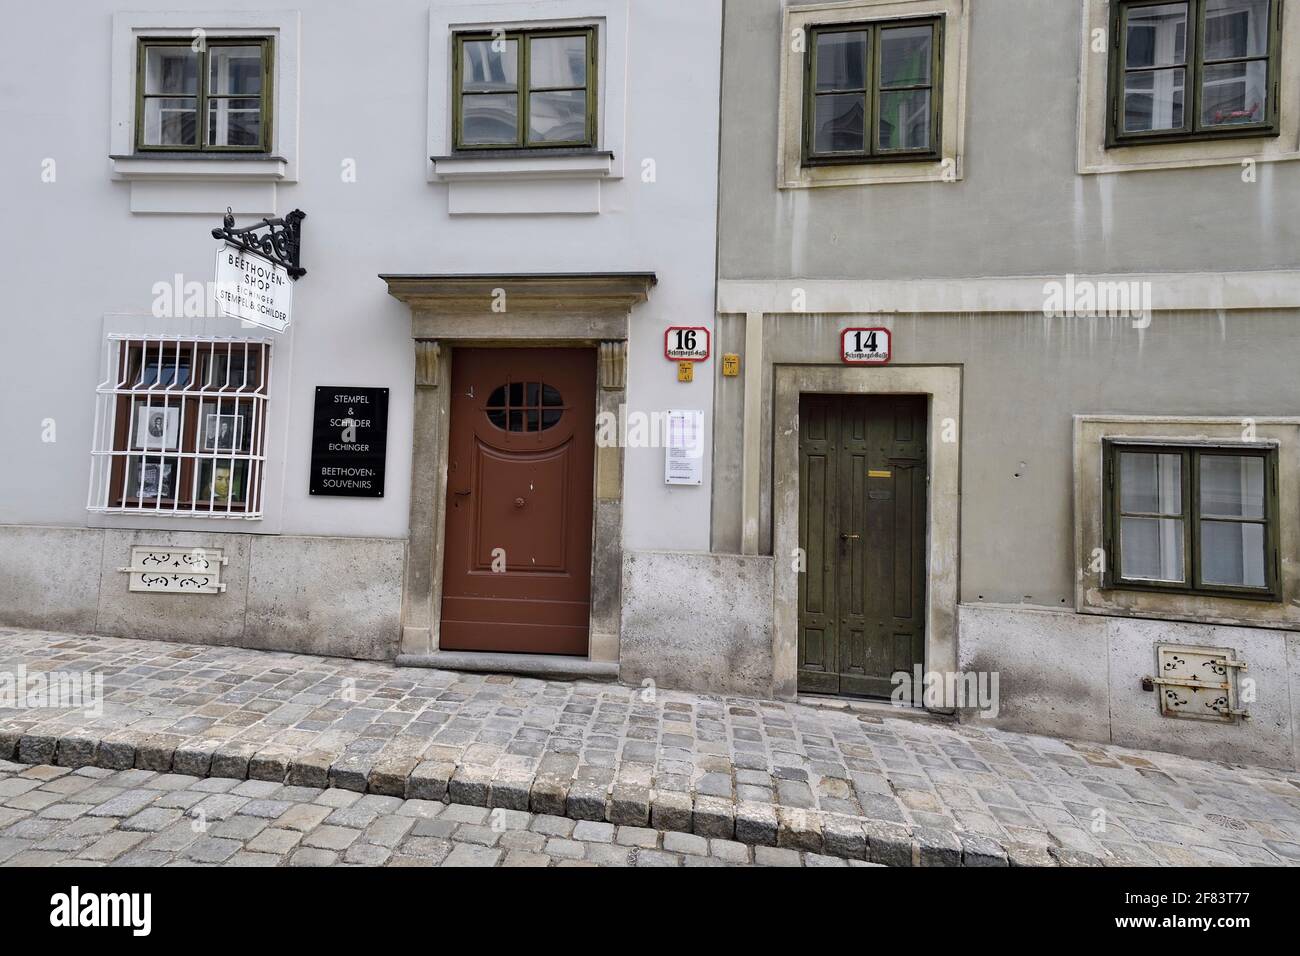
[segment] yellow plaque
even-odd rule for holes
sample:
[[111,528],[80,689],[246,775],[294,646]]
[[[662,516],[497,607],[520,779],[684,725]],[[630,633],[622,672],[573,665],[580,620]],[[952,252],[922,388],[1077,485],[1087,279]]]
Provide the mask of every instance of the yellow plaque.
[[892,472],[887,470],[868,470],[868,478],[888,479],[892,477]]
[[678,363],[678,381],[685,383],[693,382],[694,374],[694,362],[684,361]]
[[722,375],[725,377],[735,377],[739,376],[740,370],[740,355],[733,353],[725,353],[722,357]]

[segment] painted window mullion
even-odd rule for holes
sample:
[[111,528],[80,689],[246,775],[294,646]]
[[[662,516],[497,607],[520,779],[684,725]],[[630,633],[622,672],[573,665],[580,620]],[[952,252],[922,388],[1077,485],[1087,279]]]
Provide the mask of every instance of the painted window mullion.
[[1195,18],[1192,29],[1188,30],[1188,90],[1185,94],[1185,110],[1190,111],[1190,116],[1185,116],[1184,130],[1197,133],[1206,131],[1201,122],[1201,105],[1203,92],[1204,60],[1204,33],[1207,27],[1205,12],[1205,0],[1189,0],[1189,10]]
[[531,62],[531,34],[522,33],[518,35],[517,50],[517,94],[519,98],[517,140],[519,147],[525,148],[531,145],[531,78],[530,74]]
[[207,114],[207,98],[209,78],[208,69],[208,58],[210,46],[208,42],[204,40],[198,53],[198,74],[196,86],[197,100],[197,114],[196,121],[198,125],[196,140],[197,148],[202,150],[212,145],[208,142],[209,132],[209,124]]
[[1201,563],[1200,542],[1201,538],[1200,517],[1200,453],[1188,450],[1182,453],[1183,484],[1184,542],[1184,579],[1190,587],[1198,590],[1201,586]]
[[869,134],[864,140],[864,146],[867,156],[874,158],[880,153],[879,130],[880,101],[883,75],[883,66],[880,51],[880,39],[882,32],[878,24],[868,28],[867,48],[871,66],[867,72],[864,110],[865,114],[864,121],[868,123]]

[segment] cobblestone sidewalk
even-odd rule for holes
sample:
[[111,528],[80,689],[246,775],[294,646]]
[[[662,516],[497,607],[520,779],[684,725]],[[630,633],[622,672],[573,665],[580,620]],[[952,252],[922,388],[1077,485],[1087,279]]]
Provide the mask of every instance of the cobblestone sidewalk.
[[871,866],[861,861],[636,827],[503,810],[255,781],[155,773],[142,770],[71,769],[0,761],[0,866],[328,866],[332,865],[481,867],[610,866]]
[[43,707],[0,710],[0,758],[36,764],[174,773],[516,810],[899,865],[1212,864],[1300,864],[1300,774],[1204,762],[1178,756],[819,707],[587,683],[395,668],[390,665],[224,648],[0,630],[0,673],[92,672],[103,675],[103,714]]

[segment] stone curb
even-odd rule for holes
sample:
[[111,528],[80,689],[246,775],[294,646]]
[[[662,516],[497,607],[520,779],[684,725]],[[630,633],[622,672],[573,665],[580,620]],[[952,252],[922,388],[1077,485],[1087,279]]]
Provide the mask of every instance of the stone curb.
[[1026,866],[1101,866],[1107,861],[1079,850],[1024,844],[1007,844],[983,835],[887,821],[650,788],[614,780],[613,784],[543,772],[534,775],[515,771],[493,776],[488,768],[398,754],[344,756],[323,751],[295,752],[276,745],[259,749],[249,743],[112,732],[99,739],[78,731],[61,736],[0,730],[0,760],[71,767],[94,766],[112,770],[139,769],[207,777],[261,780],[322,789],[332,788],[479,807],[507,809],[685,833],[761,846],[772,846],[894,866],[989,867]]

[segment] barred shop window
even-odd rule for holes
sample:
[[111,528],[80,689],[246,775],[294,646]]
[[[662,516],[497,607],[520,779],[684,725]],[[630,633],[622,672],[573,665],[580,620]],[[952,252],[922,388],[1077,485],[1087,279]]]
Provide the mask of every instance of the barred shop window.
[[136,105],[136,146],[139,151],[266,152],[270,150],[272,41],[266,37],[210,39],[204,41],[140,39],[137,54]]
[[1275,447],[1216,445],[1143,444],[1108,439],[1103,444],[1106,517],[1107,582],[1109,587],[1279,600],[1278,453]]
[[1281,0],[1118,0],[1112,7],[1110,95],[1107,146],[1162,142],[1278,135],[1282,10]]
[[589,28],[558,30],[500,31],[493,33],[457,33],[454,38],[453,115],[454,142],[456,150],[483,150],[521,148],[594,148],[596,141],[596,30]]
[[805,59],[804,160],[807,164],[860,163],[876,161],[931,160],[938,155],[941,97],[939,88],[942,71],[942,16],[815,27],[809,31],[808,51]]
[[270,342],[243,339],[110,336],[108,377],[99,385],[89,510],[110,513],[154,513],[162,516],[261,518],[267,397],[269,392]]

